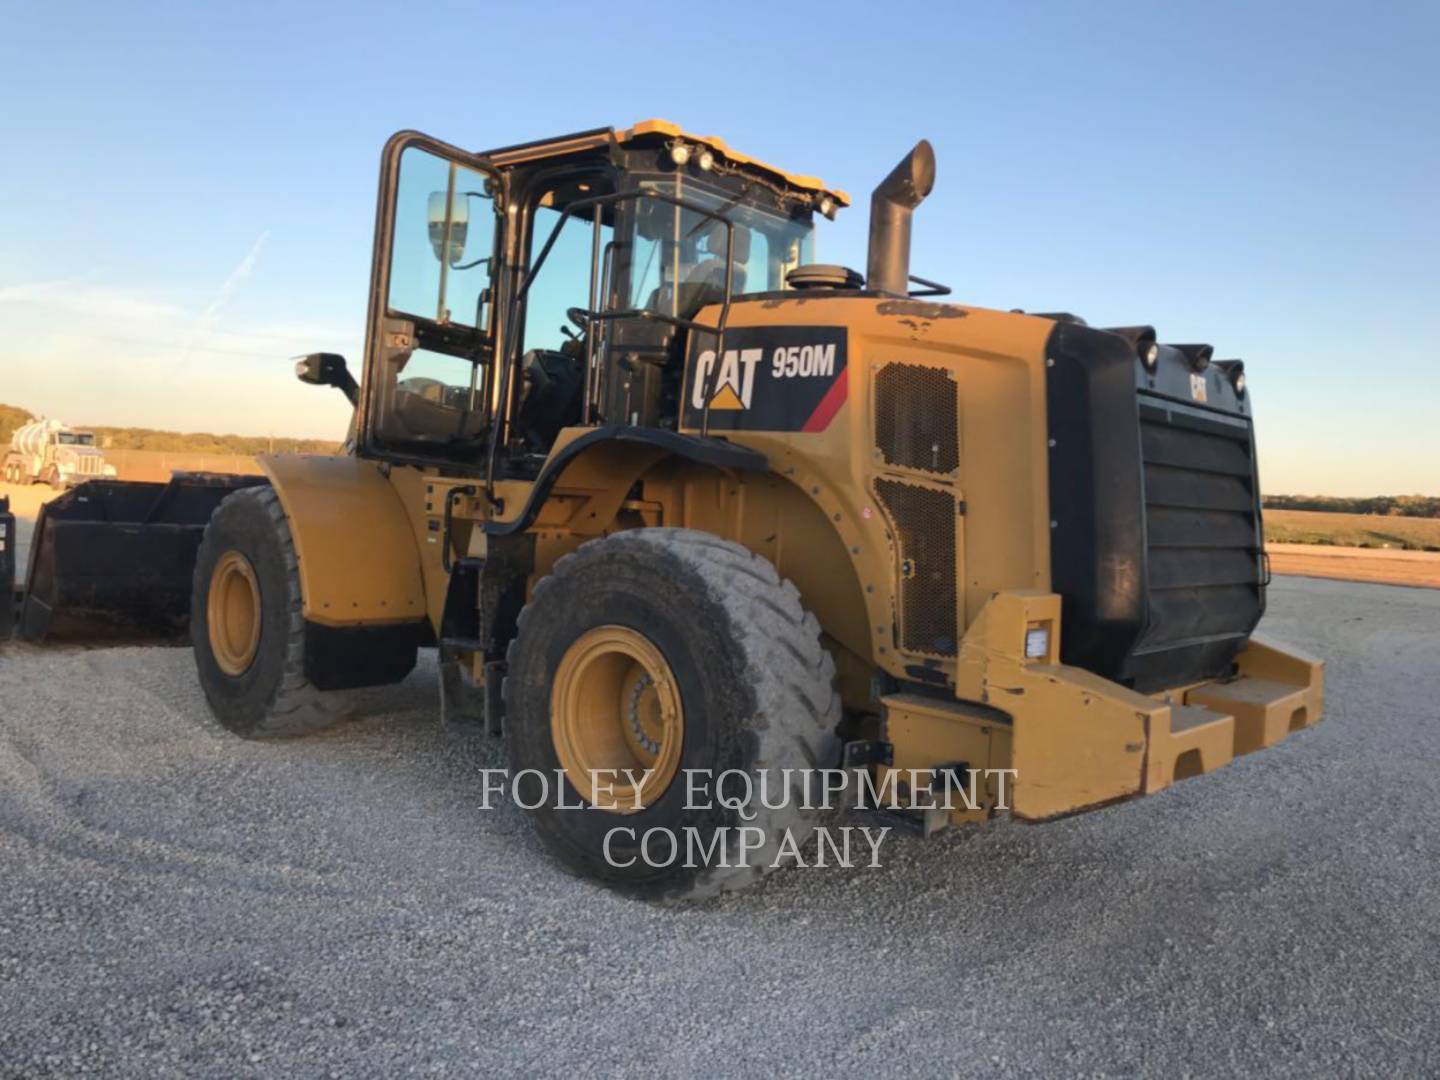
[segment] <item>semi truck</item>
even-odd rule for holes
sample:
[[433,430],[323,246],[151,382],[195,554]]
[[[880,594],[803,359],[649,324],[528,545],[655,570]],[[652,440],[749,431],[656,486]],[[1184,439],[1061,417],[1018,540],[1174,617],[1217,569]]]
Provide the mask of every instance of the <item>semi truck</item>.
[[103,453],[96,445],[93,433],[77,430],[57,420],[39,419],[18,428],[14,433],[2,467],[5,482],[16,484],[46,483],[59,492],[91,479],[114,478],[117,470],[105,461]]

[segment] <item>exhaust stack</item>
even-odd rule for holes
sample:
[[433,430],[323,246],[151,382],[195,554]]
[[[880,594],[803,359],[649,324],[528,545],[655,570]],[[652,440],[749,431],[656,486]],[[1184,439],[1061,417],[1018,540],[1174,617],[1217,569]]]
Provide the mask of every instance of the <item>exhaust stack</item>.
[[936,169],[934,153],[930,143],[922,139],[872,192],[866,286],[869,290],[904,295],[908,294],[912,212],[933,189]]

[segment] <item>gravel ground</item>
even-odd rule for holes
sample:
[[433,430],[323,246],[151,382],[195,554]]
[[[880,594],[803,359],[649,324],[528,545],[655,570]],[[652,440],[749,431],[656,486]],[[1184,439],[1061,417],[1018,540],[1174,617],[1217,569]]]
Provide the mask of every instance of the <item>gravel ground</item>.
[[254,1075],[831,1073],[862,1068],[909,1074],[1440,1074],[1440,705],[1440,592],[1284,578],[1275,582],[1266,629],[1328,658],[1328,720],[1277,748],[1155,797],[1038,828],[1006,823],[887,843],[881,869],[783,871],[750,892],[687,908],[646,907],[565,876],[542,857],[516,809],[478,810],[476,769],[502,763],[494,741],[446,737],[436,726],[434,666],[372,698],[372,716],[325,735],[277,745],[239,742],[210,722],[186,650],[38,651],[15,646],[0,659],[0,1075]]

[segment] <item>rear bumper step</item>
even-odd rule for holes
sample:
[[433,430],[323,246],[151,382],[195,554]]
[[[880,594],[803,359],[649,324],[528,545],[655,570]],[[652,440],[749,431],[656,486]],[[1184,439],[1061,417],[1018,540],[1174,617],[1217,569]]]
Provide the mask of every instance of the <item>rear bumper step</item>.
[[1242,755],[1274,746],[1290,735],[1319,721],[1323,705],[1323,665],[1254,638],[1239,658],[1241,672],[1236,678],[1201,685],[1184,691],[1183,703],[1170,705],[1167,729],[1150,733],[1144,792],[1151,793],[1182,779],[1214,771]]
[[1060,625],[1060,598],[1053,594],[1019,590],[993,596],[964,636],[956,672],[956,701],[902,694],[886,696],[883,736],[892,747],[893,770],[941,771],[960,761],[970,770],[1011,770],[1013,798],[1006,805],[996,784],[982,813],[950,813],[954,823],[1006,808],[1023,821],[1050,820],[1162,790],[1183,779],[1215,771],[1240,756],[1272,746],[1322,719],[1323,663],[1253,634],[1224,677],[1145,695],[1081,668],[1055,662],[1058,645],[1051,636],[1049,656],[1033,658],[1023,654],[1029,628]]

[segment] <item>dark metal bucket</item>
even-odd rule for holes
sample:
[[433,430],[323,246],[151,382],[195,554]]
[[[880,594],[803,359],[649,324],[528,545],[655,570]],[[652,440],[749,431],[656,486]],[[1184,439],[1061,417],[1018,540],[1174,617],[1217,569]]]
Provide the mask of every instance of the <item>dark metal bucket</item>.
[[13,630],[16,607],[15,584],[17,531],[15,517],[11,511],[8,497],[0,497],[0,644],[8,640]]
[[18,633],[26,640],[125,638],[131,640],[183,638],[188,628],[193,569],[205,527],[220,502],[237,489],[269,482],[264,477],[177,472],[168,483],[90,480],[41,508],[35,527]]

